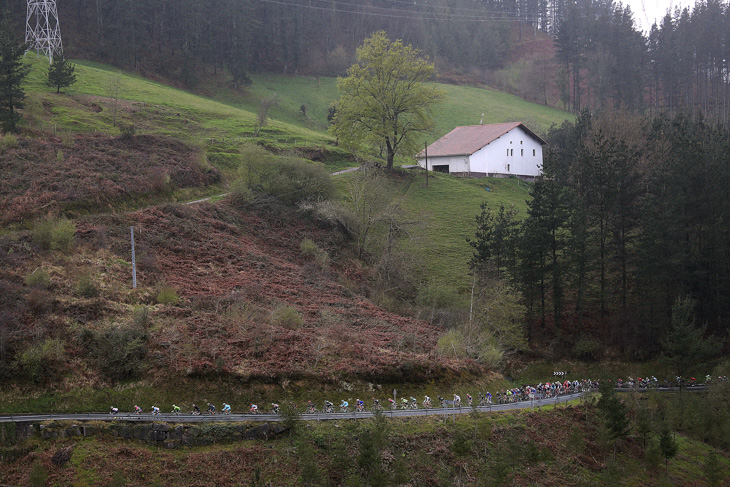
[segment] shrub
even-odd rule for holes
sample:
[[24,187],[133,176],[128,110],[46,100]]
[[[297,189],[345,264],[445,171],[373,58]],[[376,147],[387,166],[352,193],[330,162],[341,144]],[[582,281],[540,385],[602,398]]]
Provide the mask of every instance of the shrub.
[[143,328],[134,325],[130,326],[119,325],[108,328],[99,332],[85,331],[83,340],[87,345],[90,353],[95,359],[101,372],[107,377],[114,380],[120,380],[134,377],[142,370],[143,362],[147,352],[147,335]]
[[334,186],[329,175],[324,166],[294,157],[277,157],[258,147],[246,146],[241,151],[241,166],[239,170],[239,178],[242,184],[254,190],[271,195],[287,205],[294,205],[301,201],[309,200],[313,201],[330,199],[334,193]]
[[48,473],[46,469],[40,461],[41,460],[36,460],[33,464],[29,473],[29,481],[31,486],[36,487],[40,487],[45,486],[48,478]]
[[135,128],[134,124],[119,124],[120,136],[123,140],[131,140],[134,136],[136,132],[136,128]]
[[150,176],[150,183],[152,188],[155,192],[162,193],[168,190],[171,180],[170,176],[167,170],[162,167],[156,167],[152,169]]
[[437,348],[440,354],[450,357],[459,358],[466,357],[465,339],[462,333],[458,329],[453,329],[448,331],[440,337],[437,344]]
[[27,297],[28,307],[34,315],[41,315],[49,311],[53,302],[52,296],[46,291],[42,289],[32,289]]
[[230,200],[236,205],[240,207],[246,207],[254,202],[254,193],[243,178],[239,178],[234,180],[230,187],[229,196]]
[[50,275],[45,269],[39,268],[33,272],[26,277],[25,281],[26,285],[30,287],[41,288],[48,288],[50,284]]
[[325,268],[329,266],[329,254],[318,246],[311,238],[304,238],[300,244],[300,251],[303,256],[313,261],[321,268]]
[[166,284],[161,286],[158,292],[156,299],[159,304],[168,305],[176,305],[179,301],[179,297],[177,292],[174,288]]
[[51,248],[54,250],[68,250],[73,246],[76,232],[75,223],[67,219],[62,219],[57,221],[53,229],[51,239]]
[[276,325],[291,329],[297,328],[303,325],[303,321],[300,314],[294,307],[287,305],[281,305],[273,310],[272,315],[272,323]]
[[459,305],[462,300],[456,292],[453,287],[437,282],[432,282],[418,289],[418,294],[416,299],[416,303],[421,306],[438,309],[448,309]]
[[142,329],[146,329],[149,323],[149,309],[145,306],[140,306],[135,308],[133,318],[133,324],[138,327]]
[[500,349],[497,345],[493,344],[487,344],[480,350],[478,358],[479,362],[491,369],[497,369],[502,365],[504,357],[504,351]]
[[11,133],[6,133],[4,136],[0,137],[0,150],[4,151],[8,149],[15,148],[19,145],[16,136]]
[[95,282],[92,277],[88,274],[83,274],[79,279],[76,285],[76,290],[77,294],[81,297],[88,298],[92,298],[98,296],[99,292],[98,288]]
[[76,229],[75,224],[71,221],[67,219],[62,219],[58,220],[42,220],[35,223],[32,233],[32,239],[35,244],[43,250],[68,250],[73,246],[75,237]]
[[48,339],[37,344],[31,345],[24,350],[21,354],[18,361],[21,368],[25,376],[34,382],[39,383],[48,381],[54,378],[56,374],[56,370],[63,361],[65,357],[63,346],[59,340],[52,340]]
[[68,133],[64,133],[61,137],[62,142],[61,143],[62,147],[67,148],[73,148],[75,145],[75,141],[74,134],[70,132],[66,132]]

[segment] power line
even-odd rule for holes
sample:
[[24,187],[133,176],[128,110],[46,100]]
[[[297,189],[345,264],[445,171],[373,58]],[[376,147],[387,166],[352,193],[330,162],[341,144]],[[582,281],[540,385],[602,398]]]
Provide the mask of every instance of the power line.
[[[399,18],[415,20],[450,20],[464,22],[503,22],[526,21],[535,21],[540,20],[538,16],[501,13],[502,17],[497,18],[490,16],[479,16],[459,14],[439,13],[432,12],[422,13],[406,10],[382,7],[368,6],[350,3],[339,0],[330,1],[326,2],[332,5],[341,5],[385,10],[389,13],[381,12],[370,12],[362,10],[352,10],[345,8],[326,7],[309,4],[304,4],[283,0],[259,0],[259,2],[338,13],[345,13],[369,16],[374,16],[388,18]],[[326,1],[324,0],[313,0],[316,1]]]

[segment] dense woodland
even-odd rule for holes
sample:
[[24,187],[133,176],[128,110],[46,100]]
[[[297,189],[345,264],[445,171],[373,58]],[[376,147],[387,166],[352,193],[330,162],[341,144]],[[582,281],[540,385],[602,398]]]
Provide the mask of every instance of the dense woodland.
[[[530,338],[548,335],[561,336],[587,359],[601,352],[598,341],[633,358],[647,358],[667,347],[676,326],[685,326],[725,338],[730,317],[730,205],[726,196],[730,179],[730,132],[727,128],[683,115],[649,118],[619,114],[606,114],[596,117],[583,110],[575,123],[566,123],[549,134],[551,144],[545,160],[546,179],[535,184],[524,221],[509,208],[483,208],[475,241],[475,268],[488,266],[522,291],[531,321]],[[689,311],[682,324],[675,323],[684,301]]]

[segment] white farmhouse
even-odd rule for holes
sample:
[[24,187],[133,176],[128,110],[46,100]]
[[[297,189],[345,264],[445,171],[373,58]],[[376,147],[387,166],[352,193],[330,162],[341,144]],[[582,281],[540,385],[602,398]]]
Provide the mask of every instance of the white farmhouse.
[[419,166],[435,171],[473,177],[502,177],[515,176],[525,179],[533,180],[542,174],[543,153],[541,148],[547,143],[520,122],[465,126],[456,128],[429,146],[426,152],[422,151],[417,155]]

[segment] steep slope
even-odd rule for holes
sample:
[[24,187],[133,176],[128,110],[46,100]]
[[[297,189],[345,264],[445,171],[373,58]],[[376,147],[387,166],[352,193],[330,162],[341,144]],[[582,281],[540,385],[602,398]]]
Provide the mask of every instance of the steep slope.
[[[432,356],[439,330],[421,321],[392,314],[374,305],[361,293],[366,292],[356,264],[336,249],[331,232],[316,227],[290,210],[264,213],[238,210],[224,201],[218,204],[172,205],[154,207],[128,214],[104,215],[82,218],[76,221],[77,241],[73,253],[44,251],[35,246],[30,234],[2,239],[2,305],[5,321],[19,324],[6,342],[6,351],[19,358],[38,349],[34,336],[57,341],[58,353],[41,361],[40,372],[20,359],[15,372],[43,384],[101,384],[117,375],[115,370],[104,369],[113,351],[98,357],[99,337],[120,330],[139,330],[146,345],[147,354],[122,359],[138,362],[142,377],[166,380],[176,376],[227,375],[245,380],[258,379],[273,380],[305,378],[328,381],[333,377],[383,381],[424,381],[460,371],[479,372],[474,364],[437,359]],[[299,246],[304,237],[312,238],[336,257],[331,266],[320,267],[300,255]],[[135,225],[139,288],[132,291],[128,229]],[[39,268],[50,275],[44,286],[26,284],[26,278]],[[173,287],[180,300],[163,300],[158,293]],[[86,292],[83,283],[90,281],[96,289],[93,293]],[[140,307],[146,310],[144,321],[138,318]]]

